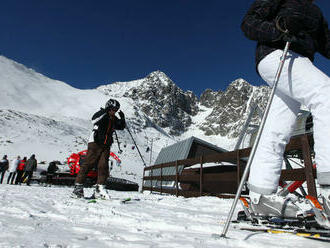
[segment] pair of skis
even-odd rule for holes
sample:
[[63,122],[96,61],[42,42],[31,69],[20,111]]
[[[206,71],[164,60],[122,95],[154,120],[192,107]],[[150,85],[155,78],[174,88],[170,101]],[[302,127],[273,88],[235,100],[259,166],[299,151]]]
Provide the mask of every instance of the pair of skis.
[[309,214],[303,217],[294,219],[285,219],[277,217],[264,217],[256,216],[250,211],[248,198],[241,197],[240,201],[243,207],[243,211],[239,211],[237,221],[232,221],[234,228],[247,231],[257,232],[261,232],[273,234],[292,234],[301,237],[321,241],[330,242],[330,229],[325,229],[322,225],[324,221],[328,221],[322,212],[322,207],[317,200],[317,199],[311,196],[306,196],[313,209],[313,213],[309,213]]

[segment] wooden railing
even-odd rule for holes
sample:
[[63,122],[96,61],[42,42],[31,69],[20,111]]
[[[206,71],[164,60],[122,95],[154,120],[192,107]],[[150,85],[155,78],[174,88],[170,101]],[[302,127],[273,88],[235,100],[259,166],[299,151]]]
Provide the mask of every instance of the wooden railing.
[[[143,186],[142,191],[145,190],[171,194],[178,196],[181,195],[186,197],[208,195],[213,195],[221,197],[232,197],[236,191],[245,167],[246,161],[251,152],[251,148],[247,148],[234,151],[202,156],[200,157],[181,160],[145,167],[143,177]],[[306,180],[309,195],[316,196],[316,188],[315,184],[316,170],[312,168],[311,147],[313,143],[313,138],[311,134],[306,134],[290,138],[290,142],[286,147],[286,152],[293,154],[297,154],[303,159],[305,168],[282,170],[281,180],[287,181]],[[219,163],[221,162],[228,162],[236,165],[236,171],[211,173],[205,173],[206,169],[202,164],[209,163]],[[178,167],[182,165],[186,168],[198,164],[201,166],[194,170],[195,174],[179,174]],[[199,185],[199,190],[183,190],[179,188],[179,184],[192,184]],[[163,175],[163,169],[169,167],[175,167],[176,175]],[[174,181],[174,187],[168,188],[163,187],[163,182]],[[160,169],[160,175],[154,177],[152,171],[156,169]],[[153,180],[160,182],[160,186],[155,188]],[[150,181],[150,187],[145,186],[145,181]],[[147,171],[150,171],[149,176],[145,176]],[[203,189],[207,186],[207,190]],[[214,185],[213,190],[211,185]]]

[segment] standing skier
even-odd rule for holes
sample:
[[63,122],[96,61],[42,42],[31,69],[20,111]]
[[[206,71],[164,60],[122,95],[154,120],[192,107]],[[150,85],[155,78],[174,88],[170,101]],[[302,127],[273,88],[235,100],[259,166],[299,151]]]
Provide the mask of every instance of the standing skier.
[[105,182],[109,175],[109,160],[110,148],[113,142],[113,138],[112,135],[115,130],[123,130],[126,126],[124,112],[119,111],[120,120],[114,114],[119,110],[120,106],[119,102],[111,98],[106,104],[106,105],[93,115],[92,120],[94,127],[88,143],[88,149],[86,159],[80,169],[75,182],[75,187],[72,194],[72,197],[79,198],[84,197],[83,185],[89,171],[96,165],[98,172],[97,183],[94,192],[94,197],[97,198],[109,199],[110,197],[105,188]]
[[24,157],[20,162],[17,169],[17,175],[16,179],[15,184],[17,184],[21,185],[22,179],[24,172],[25,167],[26,165],[27,157]]
[[330,216],[330,164],[329,159],[330,141],[330,80],[328,76],[313,65],[314,55],[317,52],[330,59],[330,31],[320,9],[309,0],[256,0],[251,6],[243,20],[241,27],[247,38],[258,41],[256,53],[256,64],[259,75],[272,87],[274,80],[286,42],[290,42],[291,46],[285,61],[275,94],[254,159],[250,173],[248,185],[250,190],[251,206],[253,212],[258,215],[289,217],[296,217],[300,209],[290,200],[279,197],[275,194],[277,190],[283,161],[284,150],[294,128],[297,115],[301,105],[306,106],[312,113],[314,122],[315,158],[317,165],[317,176],[323,201],[322,205],[329,224]]
[[4,177],[5,174],[9,166],[9,162],[7,158],[7,155],[4,155],[2,160],[0,162],[0,166],[1,180],[1,184],[2,184]]
[[20,162],[20,156],[19,156],[15,159],[14,159],[10,165],[8,170],[10,174],[9,175],[7,179],[7,184],[9,184],[9,181],[12,185],[14,182],[14,181],[16,174],[18,166]]
[[27,185],[30,186],[30,181],[33,175],[33,171],[36,171],[37,169],[37,160],[35,158],[35,154],[32,154],[30,158],[27,160],[26,165],[24,169],[24,175],[23,182],[26,182]]

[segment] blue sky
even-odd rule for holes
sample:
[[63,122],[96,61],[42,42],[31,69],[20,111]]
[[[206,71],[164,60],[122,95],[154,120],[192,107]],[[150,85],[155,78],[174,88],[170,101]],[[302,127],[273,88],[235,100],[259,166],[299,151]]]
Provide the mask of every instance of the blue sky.
[[[216,90],[224,90],[235,78],[243,78],[252,84],[259,85],[264,82],[256,75],[254,61],[255,43],[245,38],[240,29],[241,20],[253,1],[247,0],[226,1],[221,0],[59,0],[2,0],[0,11],[0,54],[23,64],[51,78],[61,80],[77,88],[85,89],[116,81],[127,81],[141,78],[155,70],[162,70],[182,89],[191,90],[199,96],[207,87]],[[315,64],[330,76],[330,61],[317,55]],[[320,0],[315,2],[321,8],[326,19],[330,22],[330,0]]]

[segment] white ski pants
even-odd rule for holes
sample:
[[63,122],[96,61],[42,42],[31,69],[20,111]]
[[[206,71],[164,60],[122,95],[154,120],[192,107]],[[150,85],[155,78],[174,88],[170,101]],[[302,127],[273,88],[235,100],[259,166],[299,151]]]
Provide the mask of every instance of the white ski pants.
[[[291,51],[290,50],[285,61],[283,68],[269,113],[265,125],[251,168],[248,185],[251,191],[262,194],[271,194],[277,191],[283,160],[283,155],[285,147],[290,138],[291,134],[295,127],[296,118],[302,104],[311,111],[313,118],[314,142],[315,158],[317,166],[317,171],[318,183],[321,185],[330,185],[330,78],[324,73],[314,66],[309,59]],[[258,68],[259,74],[271,87],[274,82],[275,77],[283,51],[277,50],[266,56],[259,64]]]

